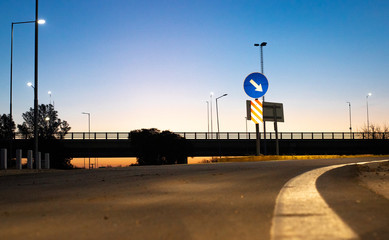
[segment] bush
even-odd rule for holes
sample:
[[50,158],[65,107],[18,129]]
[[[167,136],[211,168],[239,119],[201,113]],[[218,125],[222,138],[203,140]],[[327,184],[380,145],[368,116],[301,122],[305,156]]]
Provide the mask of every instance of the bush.
[[149,129],[134,130],[130,134],[131,145],[134,150],[136,154],[137,160],[138,165],[151,165],[174,164],[187,164],[187,158],[189,153],[190,147],[186,139],[177,134],[169,131],[165,131],[161,132],[160,130],[153,128]]

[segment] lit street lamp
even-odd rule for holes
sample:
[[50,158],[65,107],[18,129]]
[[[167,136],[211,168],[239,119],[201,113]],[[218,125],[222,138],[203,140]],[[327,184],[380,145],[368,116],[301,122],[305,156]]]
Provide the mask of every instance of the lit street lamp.
[[213,137],[213,124],[212,109],[212,97],[214,94],[212,91],[210,94],[210,108],[211,122],[211,140]]
[[[82,114],[84,114],[88,115],[88,139],[90,139],[90,113],[86,112],[82,112]],[[89,167],[88,167],[90,170],[90,152],[89,155]]]
[[368,97],[372,95],[372,93],[368,93],[366,97],[366,101],[367,113],[367,129],[369,135],[370,132],[369,117],[368,102]]
[[[11,27],[11,41],[10,66],[10,116],[12,119],[12,114],[13,114],[12,110],[12,106],[13,94],[12,96],[13,90],[13,41],[14,29],[14,25],[20,24],[31,23],[35,23],[35,21],[24,21],[22,22],[12,22]],[[39,21],[38,19],[38,24],[44,24],[45,22],[45,20],[41,19]]]
[[50,102],[49,102],[51,106],[51,96],[52,92],[50,91],[48,91],[48,93],[50,98]]
[[208,140],[209,134],[209,101],[206,101],[207,105],[207,126],[208,124],[207,138]]
[[349,102],[347,102],[349,106],[349,117],[350,125],[349,129],[350,131],[350,135],[352,133],[352,129],[351,118],[351,103]]
[[216,98],[216,104],[217,118],[217,122],[218,132],[217,139],[221,138],[220,137],[219,121],[218,110],[218,99],[223,98],[221,97],[227,96],[227,94],[223,94],[223,95]]

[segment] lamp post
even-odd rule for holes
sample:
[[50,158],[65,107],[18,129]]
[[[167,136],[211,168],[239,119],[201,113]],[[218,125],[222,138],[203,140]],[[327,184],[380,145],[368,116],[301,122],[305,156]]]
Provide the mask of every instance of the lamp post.
[[[10,62],[10,116],[12,120],[13,112],[12,104],[13,100],[13,43],[14,29],[14,25],[30,23],[35,23],[35,21],[25,21],[21,22],[12,22],[11,27],[11,43]],[[38,24],[44,24],[45,22],[45,20],[41,19],[42,20],[38,20]]]
[[213,124],[212,109],[212,97],[214,93],[212,91],[210,94],[210,109],[211,123],[211,140],[213,137]]
[[207,135],[207,140],[209,136],[209,101],[206,101],[207,105],[207,124],[208,128]]
[[[90,113],[86,112],[82,112],[82,114],[88,115],[88,138],[90,141]],[[89,154],[89,162],[88,169],[90,169],[90,151]]]
[[[35,81],[34,88],[34,138],[35,158],[35,162],[39,161],[38,142],[38,27],[39,23],[38,18],[38,0],[36,0],[35,13],[35,45],[34,72],[34,83]],[[40,166],[40,162],[38,165]],[[40,21],[43,23],[45,22]]]
[[51,96],[52,92],[50,91],[48,91],[49,96],[50,100],[49,104],[50,103],[51,106]]
[[367,125],[368,137],[370,132],[369,117],[368,102],[368,97],[372,95],[372,93],[368,93],[366,97],[366,101],[367,113]]
[[[267,42],[263,42],[260,44],[254,44],[255,47],[260,46],[261,62],[261,73],[264,74],[263,65],[263,47],[267,45]],[[266,124],[265,120],[263,120],[264,138],[264,145],[263,147],[264,151],[263,151],[265,155],[267,153],[266,144]],[[257,140],[257,155],[259,155],[259,136],[258,138],[259,132],[259,124],[256,124]],[[262,100],[263,105],[265,101],[265,97],[263,95]]]
[[245,127],[246,131],[246,139],[247,137],[248,129],[247,124],[247,120],[248,122],[247,117],[245,117],[245,125],[246,129]]
[[350,135],[352,133],[352,129],[351,116],[351,103],[349,102],[347,102],[349,107],[349,123],[350,121],[349,125]]
[[218,132],[217,139],[221,138],[220,137],[219,121],[218,110],[218,99],[222,98],[223,97],[227,96],[227,94],[223,94],[223,95],[216,98],[216,104],[217,120],[217,124]]

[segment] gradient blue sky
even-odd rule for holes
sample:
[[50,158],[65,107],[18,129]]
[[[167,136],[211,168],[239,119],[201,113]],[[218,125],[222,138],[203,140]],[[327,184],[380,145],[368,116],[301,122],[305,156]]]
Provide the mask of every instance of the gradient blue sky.
[[[351,102],[353,130],[361,129],[366,122],[366,96],[369,91],[373,94],[369,99],[370,122],[381,125],[389,123],[389,1],[309,1],[228,1],[192,1],[74,0],[39,0],[39,17],[45,19],[47,23],[39,27],[39,103],[49,103],[48,91],[52,90],[52,98],[61,118],[68,121],[74,131],[87,131],[87,117],[80,112],[90,112],[92,117],[91,131],[130,131],[134,129],[155,127],[162,130],[183,131],[207,131],[207,103],[210,91],[215,93],[214,98],[227,93],[219,102],[220,131],[245,131],[245,100],[250,98],[243,92],[243,80],[249,73],[260,71],[260,50],[252,44],[267,41],[269,46],[264,47],[264,71],[269,81],[269,89],[265,100],[284,103],[285,123],[279,123],[279,131],[348,131],[349,123],[347,100]],[[34,24],[15,25],[14,46],[14,117],[17,123],[22,123],[21,114],[33,106],[33,90],[25,85],[34,77]],[[9,83],[11,22],[34,20],[35,0],[1,0],[0,5],[0,113],[9,113]],[[213,124],[216,131],[215,101],[213,102]],[[254,132],[254,124],[249,121],[249,130]],[[269,122],[269,131],[274,126]]]

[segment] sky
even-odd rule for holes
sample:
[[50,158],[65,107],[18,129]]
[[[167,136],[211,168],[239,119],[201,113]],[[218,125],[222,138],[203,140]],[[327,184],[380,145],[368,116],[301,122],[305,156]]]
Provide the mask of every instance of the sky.
[[[265,96],[266,101],[283,103],[285,122],[277,124],[280,132],[316,132],[349,131],[349,110],[347,102],[351,102],[352,126],[354,131],[362,130],[367,118],[367,93],[373,93],[368,99],[370,123],[389,126],[389,1],[372,0],[368,1],[314,1],[306,0],[282,1],[226,0],[222,1],[136,0],[39,0],[39,18],[47,20],[45,24],[39,26],[39,104],[52,101],[62,120],[68,121],[74,132],[88,131],[88,118],[82,112],[91,112],[91,132],[127,132],[135,129],[150,128],[180,132],[208,132],[207,101],[212,101],[212,130],[217,131],[217,120],[215,98],[224,94],[229,94],[218,100],[220,132],[244,132],[246,128],[246,100],[252,100],[243,90],[243,81],[251,72],[260,72],[260,48],[253,43],[268,42],[263,49],[264,72],[269,82],[269,88]],[[34,24],[20,24],[14,26],[13,97],[13,113],[15,122],[20,125],[23,121],[21,115],[33,106],[33,89],[27,86],[26,82],[34,82]],[[11,22],[35,20],[35,0],[0,0],[0,114],[9,112]],[[253,122],[248,122],[248,131],[256,131]],[[267,123],[267,131],[273,131],[273,123]],[[48,91],[52,91],[51,100]]]

